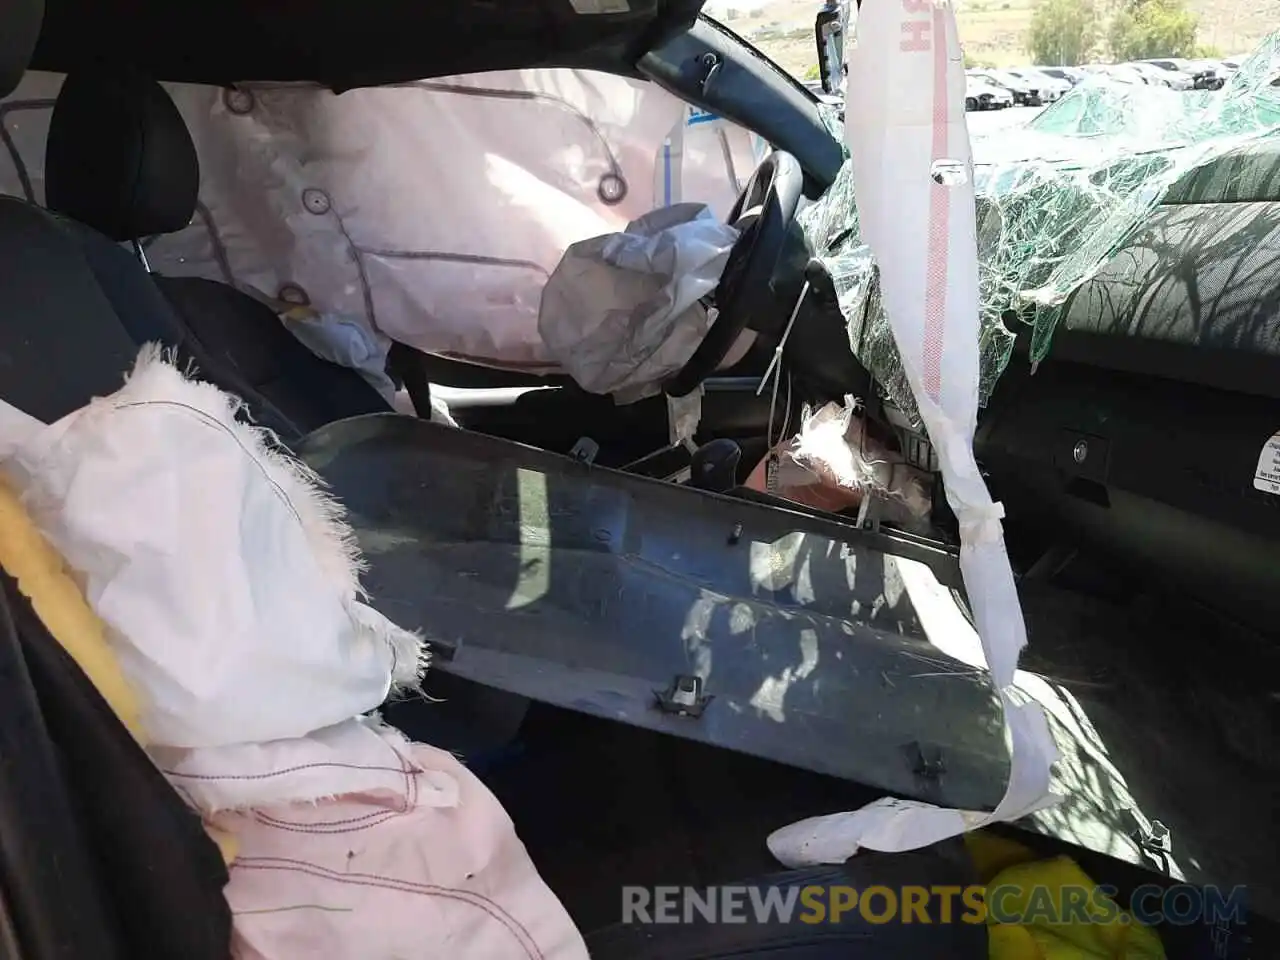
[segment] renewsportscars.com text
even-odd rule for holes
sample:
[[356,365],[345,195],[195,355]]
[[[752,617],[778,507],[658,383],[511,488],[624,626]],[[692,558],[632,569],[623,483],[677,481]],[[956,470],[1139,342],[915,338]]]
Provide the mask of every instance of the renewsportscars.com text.
[[993,886],[870,886],[863,888],[842,885],[774,886],[744,885],[698,888],[670,886],[622,888],[622,922],[632,924],[747,923],[783,923],[824,924],[857,919],[870,924],[909,923],[1094,924],[1120,923],[1159,924],[1241,924],[1246,921],[1245,888],[1199,887],[1183,884],[1167,887],[1151,884],[1134,889],[1127,912],[1117,904],[1118,890],[1110,885],[1037,887]]

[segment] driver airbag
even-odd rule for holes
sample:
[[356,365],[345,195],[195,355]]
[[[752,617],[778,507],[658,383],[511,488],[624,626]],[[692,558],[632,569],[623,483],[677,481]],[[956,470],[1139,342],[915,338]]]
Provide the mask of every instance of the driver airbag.
[[658,393],[663,380],[684,367],[706,335],[716,314],[702,302],[717,286],[740,231],[718,220],[705,204],[685,203],[657,209],[630,222],[624,231],[574,243],[568,248],[543,290],[538,323],[539,336],[552,358],[589,392],[614,395],[624,403]]

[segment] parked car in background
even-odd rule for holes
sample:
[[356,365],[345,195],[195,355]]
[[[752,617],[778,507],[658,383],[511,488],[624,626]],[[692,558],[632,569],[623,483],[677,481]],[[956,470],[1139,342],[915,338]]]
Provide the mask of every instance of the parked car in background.
[[1131,68],[1141,74],[1148,83],[1182,91],[1194,89],[1194,82],[1192,76],[1177,69],[1167,69],[1146,61],[1136,61],[1122,65]]
[[1007,88],[994,84],[982,77],[967,74],[966,79],[965,106],[967,111],[1001,109],[1012,106],[1014,102],[1014,96]]
[[1225,84],[1226,72],[1221,62],[1208,59],[1191,60],[1189,65],[1194,72],[1193,76],[1195,88],[1212,90],[1219,89]]
[[1038,66],[1034,68],[1038,73],[1061,80],[1073,86],[1083,81],[1087,75],[1086,71],[1081,68],[1071,67],[1048,67]]
[[1208,73],[1194,66],[1192,62],[1184,58],[1164,58],[1143,61],[1163,71],[1171,86],[1175,89],[1205,89],[1204,84],[1208,78]]
[[1015,105],[1041,105],[1044,101],[1039,87],[1008,71],[991,69],[972,72],[968,75],[982,78],[995,85],[1003,87],[1010,91],[1013,97]]
[[[1086,77],[1100,78],[1120,83],[1141,85],[1156,84],[1154,80],[1150,79],[1142,72],[1131,65],[1121,64],[1093,64],[1085,67]],[[1160,85],[1168,85],[1161,82]]]
[[1060,78],[1051,76],[1031,67],[1021,67],[1007,71],[1039,89],[1043,102],[1054,102],[1071,89],[1072,84]]

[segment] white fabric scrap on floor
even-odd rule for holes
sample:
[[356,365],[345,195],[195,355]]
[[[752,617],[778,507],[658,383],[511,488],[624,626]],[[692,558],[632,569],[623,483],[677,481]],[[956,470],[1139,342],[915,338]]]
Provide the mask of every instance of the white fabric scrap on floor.
[[846,104],[846,138],[854,166],[859,225],[879,264],[881,289],[888,320],[942,471],[949,501],[961,526],[961,567],[987,665],[1000,695],[1012,755],[1008,789],[994,812],[945,809],[921,802],[887,798],[856,811],[809,819],[780,829],[769,837],[770,850],[789,866],[843,862],[863,847],[887,852],[916,849],[995,821],[1014,820],[1058,801],[1049,790],[1051,768],[1058,756],[1042,708],[1011,691],[1019,654],[1026,642],[1025,627],[1003,538],[1001,505],[992,502],[972,453],[978,398],[978,285],[972,161],[963,107],[964,72],[953,9],[946,0],[863,0],[848,57],[848,86],[858,94]]
[[324,494],[311,471],[274,447],[265,432],[236,421],[237,401],[209,385],[190,380],[148,347],[123,388],[48,426],[4,409],[5,470],[33,519],[71,568],[107,629],[107,639],[142,706],[143,743],[178,791],[212,828],[230,835],[235,851],[226,892],[233,914],[235,960],[454,960],[586,960],[586,947],[566,911],[541,879],[497,799],[447,752],[415,743],[368,715],[396,688],[416,688],[425,665],[422,641],[364,603],[358,577],[363,563],[339,505]]

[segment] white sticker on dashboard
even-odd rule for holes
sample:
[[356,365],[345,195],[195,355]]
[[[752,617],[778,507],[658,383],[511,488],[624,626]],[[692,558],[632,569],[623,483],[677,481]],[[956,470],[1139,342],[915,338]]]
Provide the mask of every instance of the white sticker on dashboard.
[[629,13],[630,8],[628,0],[569,0],[576,13],[585,15]]
[[1255,489],[1271,494],[1280,495],[1280,431],[1269,439],[1263,446],[1255,473],[1254,484]]

